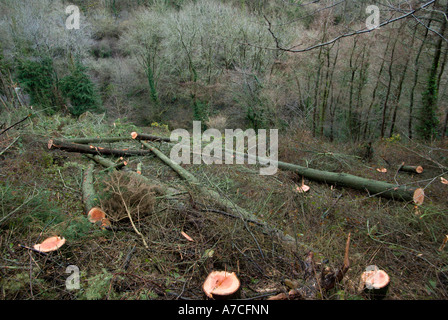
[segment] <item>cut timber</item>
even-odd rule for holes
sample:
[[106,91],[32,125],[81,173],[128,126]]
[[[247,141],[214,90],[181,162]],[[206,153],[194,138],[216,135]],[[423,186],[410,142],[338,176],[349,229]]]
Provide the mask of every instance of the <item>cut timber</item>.
[[48,142],[48,149],[58,149],[70,152],[75,152],[89,154],[111,155],[120,156],[131,156],[144,155],[148,155],[149,152],[144,150],[129,150],[111,149],[89,145],[78,144],[74,143],[69,143],[61,141],[50,139]]
[[230,273],[226,271],[212,271],[208,276],[202,286],[204,292],[208,298],[218,300],[223,300],[239,298],[240,288],[240,282],[238,278],[234,272]]
[[84,172],[83,176],[82,191],[84,207],[85,213],[88,213],[91,209],[95,207],[97,203],[97,199],[94,188],[93,183],[93,174],[94,164],[93,162],[89,163],[89,164]]
[[46,239],[42,243],[34,245],[34,249],[41,252],[49,252],[58,250],[61,246],[65,244],[66,240],[65,239],[58,236],[54,236]]
[[87,137],[85,138],[80,138],[64,139],[63,142],[70,143],[84,144],[99,143],[112,143],[130,140],[130,138],[128,137],[105,137],[101,138],[97,137],[97,138],[92,137],[92,138]]
[[[394,199],[395,200],[414,201],[414,195],[417,190],[420,195],[423,189],[404,185],[400,186],[390,183],[364,178],[344,173],[338,173],[309,168],[293,164],[280,161],[272,161],[265,158],[252,156],[247,154],[241,153],[235,151],[224,149],[225,153],[237,154],[249,158],[257,160],[261,164],[269,163],[276,164],[281,169],[296,172],[300,175],[308,179],[319,182],[351,188],[368,192],[371,196],[377,196]],[[144,140],[145,135],[135,133],[136,135],[136,139]],[[170,140],[162,137],[150,136],[154,138],[158,138],[158,140],[167,142]],[[422,202],[424,199],[424,193],[423,195]]]
[[92,161],[88,166],[84,173],[83,178],[82,189],[84,208],[87,215],[88,219],[91,223],[98,224],[102,229],[109,228],[111,224],[103,210],[98,207],[97,206],[98,199],[94,189],[93,182],[93,176],[94,162]]
[[132,132],[131,135],[132,139],[137,140],[141,140],[156,141],[171,142],[170,138],[162,137],[146,134],[140,134],[136,132]]
[[140,161],[137,165],[137,169],[136,170],[137,174],[140,174],[141,176],[142,172],[142,164]]
[[404,166],[400,166],[399,171],[402,171],[411,173],[415,173],[419,174],[423,173],[424,170],[422,166],[410,166],[402,165]]
[[360,285],[360,289],[364,291],[370,298],[375,299],[383,299],[386,295],[389,287],[390,281],[390,277],[385,271],[381,270],[376,266],[371,266],[368,270],[362,273],[361,278]]
[[289,235],[269,225],[265,222],[259,219],[258,217],[235,204],[230,200],[213,190],[201,185],[200,181],[193,175],[179,165],[175,163],[169,158],[156,148],[141,140],[142,144],[156,155],[160,159],[174,170],[181,177],[189,183],[197,187],[202,194],[211,198],[227,210],[242,218],[243,221],[252,222],[263,227],[265,232],[275,234],[284,242],[292,245],[299,244],[309,250],[313,249],[304,243],[300,243],[295,239]]
[[[424,202],[424,194],[423,189],[404,185],[399,186],[389,183],[365,178],[345,173],[338,173],[314,169],[279,161],[273,161],[281,169],[296,172],[300,175],[311,180],[331,184],[347,187],[368,192],[373,196],[379,196],[389,198],[396,200],[413,201],[417,199],[420,204]],[[269,159],[258,157],[255,158],[261,163],[269,163]],[[248,155],[235,152],[235,153],[248,157]],[[418,198],[414,197],[418,194]]]

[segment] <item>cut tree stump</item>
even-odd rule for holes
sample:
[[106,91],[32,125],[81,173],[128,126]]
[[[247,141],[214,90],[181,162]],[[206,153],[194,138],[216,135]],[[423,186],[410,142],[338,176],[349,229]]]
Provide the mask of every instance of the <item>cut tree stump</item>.
[[379,300],[384,299],[387,294],[390,283],[390,278],[388,274],[384,270],[380,270],[377,266],[371,266],[368,270],[362,273],[361,277],[359,290],[364,293],[370,298],[375,300]]
[[240,281],[234,272],[231,273],[226,271],[212,271],[208,276],[203,284],[202,288],[207,297],[211,299],[218,300],[225,300],[236,299],[240,298]]
[[46,239],[41,243],[37,244],[35,244],[33,248],[37,251],[45,253],[55,251],[65,244],[66,240],[67,239],[58,236],[54,236]]

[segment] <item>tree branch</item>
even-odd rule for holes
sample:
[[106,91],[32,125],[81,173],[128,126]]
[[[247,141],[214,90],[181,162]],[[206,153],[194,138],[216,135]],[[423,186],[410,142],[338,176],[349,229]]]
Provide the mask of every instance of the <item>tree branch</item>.
[[[273,37],[276,44],[276,48],[262,47],[247,43],[240,43],[242,44],[250,46],[267,50],[277,50],[294,53],[299,53],[313,50],[314,49],[329,45],[341,39],[348,37],[362,34],[371,32],[380,28],[387,25],[409,17],[414,16],[415,13],[433,4],[437,0],[431,0],[422,5],[418,8],[410,11],[407,13],[395,18],[386,21],[380,24],[377,28],[373,29],[368,29],[366,28],[343,34],[338,36],[331,40],[314,45],[308,47],[303,49],[291,49],[297,46],[289,48],[285,48],[280,46],[278,37],[276,37],[271,28],[272,24],[268,21],[268,30]],[[266,21],[268,19],[265,17]]]

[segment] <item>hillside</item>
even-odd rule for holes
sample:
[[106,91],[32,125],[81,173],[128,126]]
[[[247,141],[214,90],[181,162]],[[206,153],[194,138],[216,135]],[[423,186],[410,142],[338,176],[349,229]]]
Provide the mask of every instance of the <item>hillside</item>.
[[349,0],[294,1],[290,0],[0,0],[0,300],[199,300],[225,298],[248,300],[443,300],[447,298],[448,186],[448,0],[385,1]]
[[[98,196],[98,203],[111,221],[112,229],[103,229],[87,220],[82,194],[83,178],[90,160],[79,153],[47,149],[49,138],[66,139],[77,137],[104,137],[129,136],[127,141],[99,144],[95,147],[140,150],[141,144],[129,138],[132,131],[169,137],[166,126],[158,124],[143,128],[120,122],[106,123],[103,117],[87,113],[77,120],[68,117],[35,115],[2,134],[1,199],[2,299],[203,299],[201,285],[210,271],[218,269],[236,272],[240,278],[243,298],[265,299],[285,291],[292,281],[298,285],[303,281],[303,264],[309,249],[313,248],[317,264],[337,269],[343,264],[347,235],[351,233],[350,267],[343,280],[318,299],[368,299],[358,288],[360,275],[367,266],[374,264],[385,270],[392,280],[387,299],[444,299],[446,295],[444,271],[446,266],[446,249],[439,250],[444,240],[448,221],[446,187],[439,178],[445,169],[438,168],[437,162],[446,163],[446,147],[407,145],[398,141],[373,143],[374,155],[371,161],[365,162],[355,153],[358,149],[348,145],[331,143],[315,139],[302,133],[294,137],[279,137],[288,141],[282,144],[279,159],[320,169],[348,173],[393,183],[418,185],[425,188],[425,203],[418,207],[411,203],[370,196],[364,192],[305,180],[310,189],[307,193],[296,192],[302,178],[293,172],[279,170],[274,176],[261,176],[255,165],[182,165],[207,187],[215,190],[234,203],[295,238],[298,245],[288,246],[276,236],[266,233],[256,224],[231,215],[212,199],[205,197],[154,155],[126,157],[127,165],[119,171],[108,171],[99,165],[94,166],[94,188]],[[45,255],[25,249],[55,234],[67,240],[59,250]],[[67,290],[65,269],[69,264],[80,268],[80,290]],[[383,162],[382,155],[392,164],[403,161],[424,166],[423,174],[400,172]],[[136,171],[140,162],[142,175],[152,183],[145,184],[128,176],[125,171]],[[178,194],[168,197],[160,191],[164,185],[178,190]],[[158,141],[156,146],[168,156],[170,147]],[[378,167],[389,167],[388,173],[377,172]],[[129,212],[140,235],[136,233],[129,219]],[[184,232],[195,241],[188,241],[180,232]],[[115,163],[120,157],[106,157]],[[19,118],[11,115],[11,123]]]

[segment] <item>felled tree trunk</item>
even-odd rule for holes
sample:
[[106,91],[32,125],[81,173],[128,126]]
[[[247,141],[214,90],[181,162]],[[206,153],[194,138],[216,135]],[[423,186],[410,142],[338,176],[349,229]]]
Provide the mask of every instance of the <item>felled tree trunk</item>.
[[[338,173],[314,169],[301,166],[280,161],[275,161],[272,163],[277,164],[278,168],[296,172],[300,175],[309,179],[315,181],[347,187],[359,190],[366,191],[373,196],[379,196],[389,198],[396,200],[413,201],[418,204],[423,203],[424,195],[424,189],[405,185],[401,185],[401,186],[389,183],[365,178],[345,173]],[[256,160],[262,163],[268,163],[270,160],[256,156]],[[238,152],[234,152],[237,154],[244,155]],[[249,156],[244,153],[245,158]]]
[[76,152],[86,154],[114,155],[117,156],[136,156],[147,155],[151,152],[144,150],[134,150],[122,149],[124,150],[116,149],[111,149],[89,145],[85,145],[81,144],[71,143],[50,139],[48,142],[48,149],[58,149],[70,152]]
[[151,151],[160,159],[169,166],[184,179],[192,185],[196,186],[202,194],[211,198],[228,211],[240,217],[245,221],[254,223],[263,227],[265,232],[277,235],[282,241],[291,245],[299,244],[309,250],[311,248],[307,245],[299,242],[288,234],[269,225],[265,222],[261,220],[253,214],[240,207],[231,201],[222,196],[217,192],[202,185],[200,181],[193,175],[179,165],[175,163],[160,151],[156,148],[143,141],[140,141],[143,145]]
[[171,142],[170,138],[162,137],[146,134],[140,134],[136,132],[132,132],[131,135],[132,139],[139,140],[156,141]]
[[86,137],[88,138],[80,138],[64,139],[63,142],[70,143],[86,144],[95,143],[112,143],[129,140],[131,139],[128,137],[110,137],[96,138],[92,138]]
[[[389,198],[396,200],[413,201],[418,204],[423,203],[424,197],[424,192],[422,188],[403,185],[401,186],[385,182],[365,178],[345,173],[338,173],[309,168],[293,164],[280,161],[273,161],[272,164],[276,164],[280,169],[284,170],[293,171],[304,177],[314,181],[337,185],[351,188],[368,192],[371,196],[377,196]],[[246,158],[250,157],[256,160],[260,163],[269,163],[270,160],[260,157],[254,157],[234,151],[224,149],[224,152],[235,154],[242,155]],[[136,139],[145,140],[145,135],[135,133]],[[162,141],[166,141],[166,138],[158,137]]]
[[402,171],[411,173],[415,173],[419,174],[423,173],[424,170],[422,166],[417,166],[401,165],[399,169],[399,171]]
[[90,162],[88,166],[84,172],[83,177],[82,189],[83,201],[85,211],[86,215],[92,208],[96,206],[97,203],[96,196],[93,184],[93,176],[94,162]]

